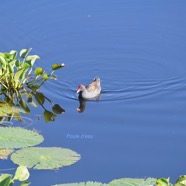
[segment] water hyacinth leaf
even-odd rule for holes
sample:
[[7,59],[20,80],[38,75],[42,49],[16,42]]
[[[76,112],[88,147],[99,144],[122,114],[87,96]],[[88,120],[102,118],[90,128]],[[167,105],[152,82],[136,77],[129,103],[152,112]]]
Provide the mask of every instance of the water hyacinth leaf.
[[26,64],[27,63],[31,66],[29,67],[33,67],[34,64],[37,59],[39,59],[41,58],[37,55],[30,55],[32,56],[27,56],[26,60]]
[[21,63],[22,64],[20,60],[16,60],[15,65],[17,68],[18,69],[22,68],[21,67]]
[[11,180],[12,178],[10,174],[4,174],[0,175],[0,186],[10,186],[14,184],[11,184]]
[[168,179],[164,178],[158,178],[156,181],[156,186],[169,186],[169,177]]
[[55,120],[56,119],[56,115],[51,112],[47,110],[45,110],[44,113],[44,118],[47,123]]
[[11,60],[9,63],[10,66],[15,67],[16,60]]
[[107,184],[103,184],[99,182],[87,181],[89,182],[85,182],[73,183],[61,184],[57,184],[51,186],[107,186]]
[[65,66],[63,65],[65,64],[53,64],[52,67],[53,72],[55,70],[57,70]]
[[181,175],[183,176],[180,176],[174,185],[175,186],[186,186],[186,175]]
[[15,150],[11,149],[0,149],[0,159],[7,159],[10,154]]
[[16,50],[12,50],[8,53],[12,54],[12,56],[13,58],[11,59],[15,59],[17,55],[17,51]]
[[24,72],[25,69],[21,69],[19,70],[15,73],[14,80],[17,85],[19,81],[18,80],[23,72]]
[[2,65],[2,67],[6,67],[6,59],[5,61],[4,57],[0,56],[0,62]]
[[8,62],[14,59],[15,55],[15,53],[11,53],[13,54],[6,52],[4,52],[4,57]]
[[39,144],[44,140],[43,136],[34,131],[21,128],[17,127],[6,127],[2,128],[1,126],[0,131],[0,148],[21,148],[25,147],[32,146]]
[[127,178],[123,178],[119,179],[116,179],[112,181],[109,183],[107,184],[110,186],[124,186],[122,185],[129,186],[148,186],[152,184],[152,185],[156,183],[156,180],[153,178],[149,178],[152,180],[146,179],[148,180],[143,179],[139,179]]
[[61,114],[65,112],[65,110],[64,109],[59,106],[61,105],[55,104],[54,104],[52,108],[52,111],[56,114]]
[[12,74],[10,73],[14,73],[14,69],[12,65],[11,67],[11,64],[8,64],[9,73]]
[[24,59],[32,49],[31,47],[30,49],[26,50],[28,49],[22,49],[20,52],[20,57]]
[[20,165],[16,170],[15,175],[13,179],[13,180],[26,181],[29,177],[30,175],[28,170],[26,166]]
[[58,168],[71,165],[75,163],[80,159],[80,155],[74,151],[70,150],[70,149],[54,147],[49,148],[35,147],[29,147],[31,148],[26,148],[19,150],[15,152],[11,155],[11,159],[14,163],[19,165],[23,165],[29,168],[37,169],[42,170],[47,170],[58,169]]
[[36,76],[40,76],[41,75],[45,72],[44,71],[41,67],[37,67],[34,72]]

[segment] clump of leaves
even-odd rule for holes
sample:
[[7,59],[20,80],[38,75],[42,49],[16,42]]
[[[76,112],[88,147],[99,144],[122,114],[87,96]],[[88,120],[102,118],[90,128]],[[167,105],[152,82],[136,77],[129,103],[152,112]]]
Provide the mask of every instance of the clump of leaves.
[[15,180],[17,180],[23,183],[20,184],[26,186],[30,185],[30,183],[25,181],[29,178],[30,175],[28,170],[27,167],[20,165],[16,170],[14,177],[11,176],[13,175],[8,174],[4,174],[0,175],[0,185],[5,186],[12,186]]
[[44,82],[50,79],[56,79],[56,76],[53,75],[54,72],[64,66],[64,64],[53,64],[51,68],[51,72],[49,74],[45,72],[45,71],[42,67],[38,67],[32,72],[33,71],[33,67],[36,61],[37,60],[41,58],[37,55],[29,55],[29,54],[32,49],[31,48],[29,49],[23,49],[19,52],[19,56],[18,57],[18,52],[16,50],[12,50],[9,52],[0,53],[0,88],[1,94],[4,94],[7,99],[11,99],[11,101],[15,94],[18,98],[18,91],[24,89],[29,88],[35,91],[39,89]]
[[[56,119],[56,114],[61,114],[66,111],[57,104],[52,103],[43,93],[38,92],[39,89],[46,81],[51,79],[56,80],[56,76],[54,74],[55,71],[63,67],[65,64],[53,64],[51,68],[51,72],[47,74],[42,67],[38,67],[33,70],[34,65],[36,61],[41,58],[37,55],[30,55],[31,49],[22,49],[19,53],[15,50],[12,50],[9,52],[0,53],[0,93],[1,97],[0,108],[0,122],[2,123],[6,116],[8,117],[8,120],[11,120],[12,116],[17,117],[21,122],[21,117],[19,113],[20,109],[14,110],[16,109],[12,110],[12,108],[22,108],[25,114],[30,114],[30,109],[28,105],[23,98],[26,94],[27,100],[28,98],[27,102],[34,106],[37,106],[34,101],[35,98],[36,102],[44,108],[44,117],[46,122],[50,122]],[[52,105],[52,112],[47,110],[44,106],[45,100],[48,100]],[[8,107],[8,113],[6,107]]]

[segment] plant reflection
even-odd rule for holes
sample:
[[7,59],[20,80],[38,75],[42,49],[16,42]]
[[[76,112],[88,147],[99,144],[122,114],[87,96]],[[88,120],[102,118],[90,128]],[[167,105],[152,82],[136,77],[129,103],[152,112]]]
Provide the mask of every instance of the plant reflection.
[[[30,90],[28,90],[16,91],[15,96],[10,97],[12,96],[4,94],[3,93],[3,98],[1,98],[0,107],[0,123],[3,123],[5,120],[9,122],[14,118],[14,119],[19,121],[22,122],[22,118],[21,113],[30,114],[30,110],[29,106],[38,107],[39,105],[43,108],[44,112],[43,111],[44,118],[47,123],[55,120],[57,116],[57,114],[61,114],[65,112],[65,110],[64,109],[60,107],[60,105],[54,103],[41,92],[33,90],[30,87]],[[47,101],[50,103],[52,108],[51,111],[46,108],[45,103]]]

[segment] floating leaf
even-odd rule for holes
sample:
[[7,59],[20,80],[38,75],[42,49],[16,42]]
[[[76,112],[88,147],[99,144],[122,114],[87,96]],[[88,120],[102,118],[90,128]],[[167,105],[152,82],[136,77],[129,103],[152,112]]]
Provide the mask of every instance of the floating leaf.
[[15,152],[11,155],[11,159],[14,163],[19,165],[23,165],[29,168],[38,169],[49,169],[47,170],[57,169],[64,166],[68,166],[73,164],[77,162],[80,158],[80,155],[70,149],[53,147],[51,148],[31,147],[29,148],[27,148],[19,150]]
[[36,68],[34,72],[36,76],[39,76],[43,74],[44,72],[44,71],[41,67],[37,67],[39,68]]
[[61,105],[55,104],[54,104],[52,108],[52,111],[56,114],[61,114],[65,112],[66,111],[59,106]]
[[107,186],[107,184],[103,184],[99,182],[88,181],[88,182],[73,183],[61,184],[57,184],[51,186]]
[[56,70],[61,68],[64,67],[64,64],[53,64],[52,66],[52,70]]
[[44,140],[42,136],[36,132],[34,131],[29,130],[17,127],[1,127],[0,130],[0,148],[20,148],[24,147],[33,146],[39,144]]
[[10,185],[11,181],[12,178],[10,174],[2,174],[0,177],[0,186],[12,186]]
[[20,165],[17,169],[15,173],[15,175],[13,179],[13,180],[26,181],[29,177],[30,175],[28,170],[26,166]]
[[29,182],[22,182],[20,186],[28,186],[32,183]]
[[10,154],[15,150],[11,149],[0,149],[0,159],[7,159]]
[[47,110],[44,111],[44,116],[45,120],[47,123],[55,120],[56,116],[56,115],[51,112]]
[[112,181],[109,183],[107,184],[110,186],[124,186],[122,185],[127,186],[147,186],[155,184],[155,180],[156,181],[154,178],[150,178],[146,180],[144,179],[140,179],[124,178],[120,178],[122,179],[117,179]]

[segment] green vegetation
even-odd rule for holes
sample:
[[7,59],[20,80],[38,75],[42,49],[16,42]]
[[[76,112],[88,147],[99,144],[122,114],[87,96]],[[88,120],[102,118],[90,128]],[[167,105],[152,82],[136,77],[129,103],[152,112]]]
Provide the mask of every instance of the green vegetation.
[[20,148],[32,146],[39,144],[44,140],[43,136],[34,131],[33,131],[18,127],[1,127],[0,130],[0,147],[1,149],[6,148],[6,149],[11,148]]
[[35,91],[39,89],[44,82],[50,79],[56,79],[56,76],[53,75],[54,72],[64,66],[64,64],[54,64],[53,63],[50,74],[46,73],[42,67],[37,67],[34,71],[34,73],[32,73],[33,67],[36,61],[37,60],[41,58],[37,55],[29,55],[32,49],[27,49],[22,49],[19,54],[19,58],[18,56],[18,52],[14,50],[13,50],[9,52],[0,53],[0,88],[1,94],[2,94],[6,95],[4,96],[10,99],[14,98],[14,96],[19,97],[19,90],[24,90],[28,88],[29,88]]
[[[5,127],[1,124],[6,120],[11,121],[12,117],[20,121],[22,120],[21,113],[30,114],[29,104],[35,107],[39,105],[44,109],[43,115],[46,122],[50,122],[55,120],[57,114],[61,114],[65,112],[59,105],[54,103],[41,92],[39,92],[40,87],[48,80],[57,78],[53,73],[64,66],[63,64],[53,64],[50,73],[46,73],[42,67],[37,67],[34,71],[33,68],[36,61],[41,58],[37,55],[29,55],[32,49],[22,49],[19,53],[19,57],[17,51],[13,50],[9,52],[0,53],[0,161],[5,160],[10,156],[10,158],[15,164],[19,165],[14,176],[7,174],[0,174],[0,186],[12,186],[16,180],[21,182],[21,186],[26,186],[30,185],[30,182],[26,182],[30,174],[27,168],[31,168],[39,170],[55,170],[63,167],[72,165],[80,160],[80,155],[70,149],[58,147],[32,147],[43,142],[44,138],[42,135],[35,131],[17,127]],[[180,177],[175,184],[170,184],[169,179],[163,178],[153,179],[155,178],[141,179],[123,178],[114,180],[106,184],[98,182],[87,182],[63,184],[59,184],[54,186],[156,186],[186,186],[186,176],[180,176]],[[52,112],[45,108],[45,102],[46,100],[50,102],[52,106]]]
[[12,186],[15,180],[17,180],[21,182],[22,182],[21,185],[22,186],[26,186],[30,185],[30,183],[25,181],[29,178],[29,174],[30,175],[28,170],[27,167],[23,166],[19,166],[16,171],[14,177],[11,176],[13,175],[7,174],[2,174],[0,177],[0,186]]
[[[56,76],[54,74],[55,71],[63,67],[65,64],[53,64],[51,68],[51,72],[47,74],[42,67],[38,67],[33,71],[35,61],[41,58],[37,55],[29,55],[32,49],[22,49],[19,53],[19,57],[17,51],[13,50],[9,52],[0,53],[0,122],[2,123],[6,117],[9,122],[12,119],[13,115],[16,119],[21,120],[20,112],[23,112],[29,115],[30,111],[28,104],[35,107],[39,105],[44,109],[44,118],[47,123],[52,121],[56,119],[56,114],[61,114],[65,112],[65,110],[61,108],[59,104],[54,104],[51,100],[46,97],[43,93],[39,92],[40,87],[47,81],[53,79],[51,80],[56,80]],[[46,100],[50,102],[52,106],[52,111],[47,110],[44,105]]]
[[180,176],[180,178],[175,182],[177,183],[173,184],[169,183],[169,177],[168,179],[164,178],[157,178],[159,179],[152,178],[142,179],[124,178],[116,179],[106,184],[105,184],[98,182],[92,182],[92,181],[76,183],[58,184],[52,185],[55,186],[186,186],[186,176]]
[[[45,148],[41,147],[31,147],[29,148],[25,148],[17,151],[11,155],[11,160],[16,164],[21,165],[25,165],[26,167],[41,170],[48,170],[57,169],[62,167],[71,165],[75,163],[80,160],[80,155],[77,153],[69,149],[64,148],[54,147],[49,148],[49,147]],[[32,156],[29,155],[32,154]]]

